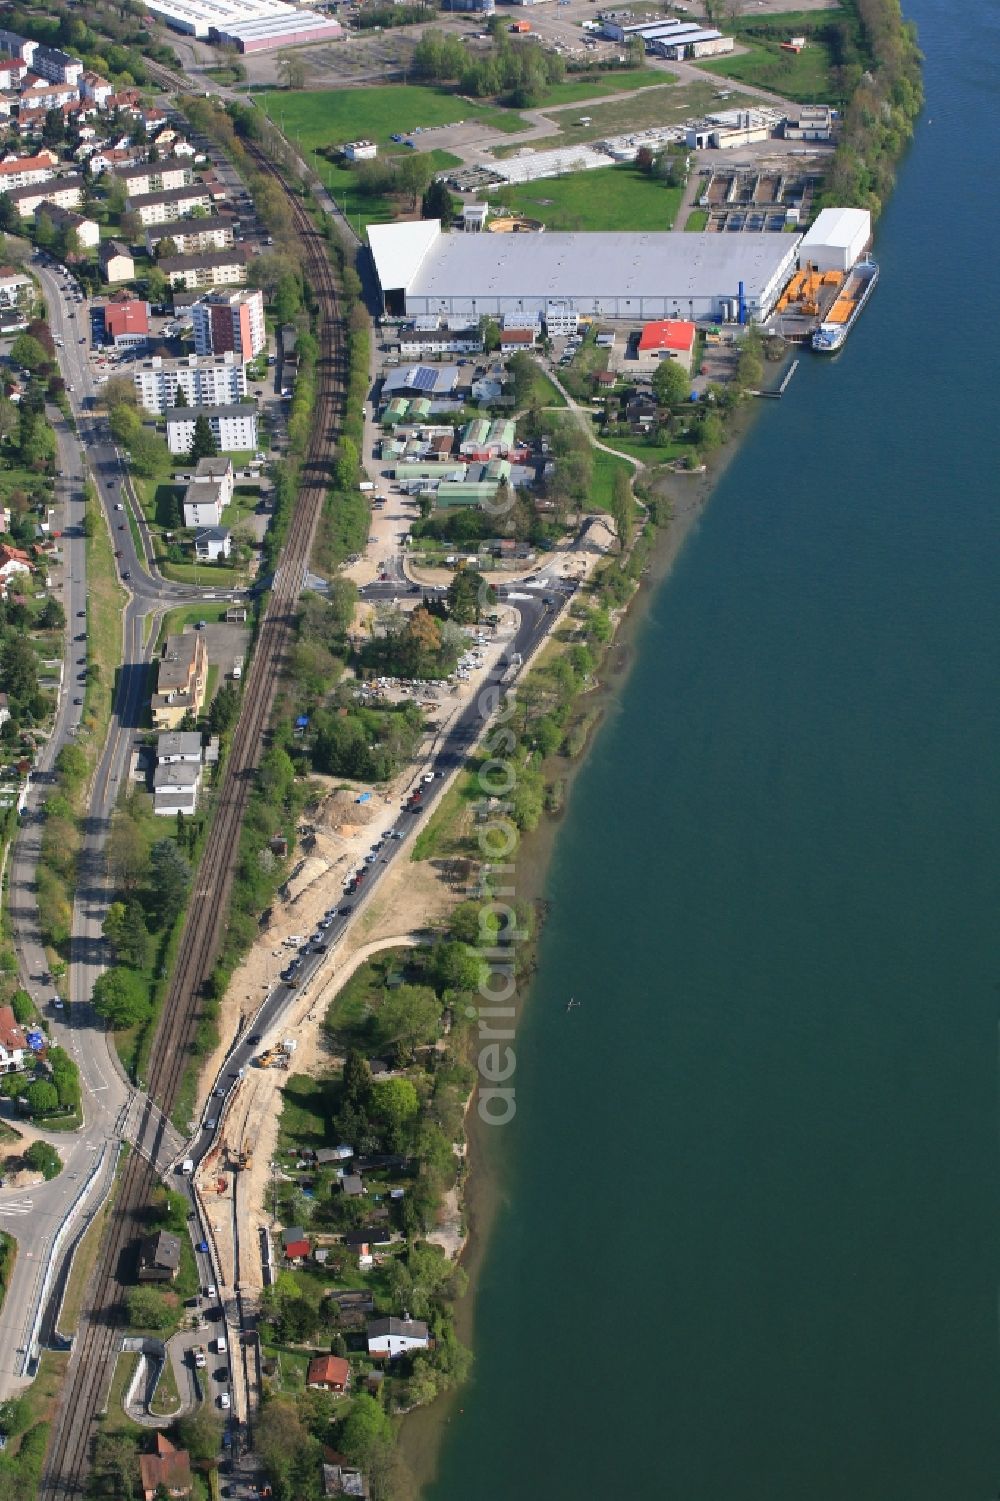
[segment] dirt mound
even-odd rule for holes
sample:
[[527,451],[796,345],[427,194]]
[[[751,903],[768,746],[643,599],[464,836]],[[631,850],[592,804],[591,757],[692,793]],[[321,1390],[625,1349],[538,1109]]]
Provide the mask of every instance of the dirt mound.
[[374,797],[362,804],[357,801],[358,793],[340,790],[328,795],[317,811],[315,823],[347,838],[371,822],[377,810]]

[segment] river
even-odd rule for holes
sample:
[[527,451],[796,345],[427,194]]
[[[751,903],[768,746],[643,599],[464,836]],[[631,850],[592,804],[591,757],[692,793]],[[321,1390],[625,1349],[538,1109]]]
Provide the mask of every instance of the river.
[[839,359],[804,358],[785,399],[762,412],[643,622],[634,668],[576,783],[548,878],[552,908],[517,1045],[517,1119],[496,1136],[502,1199],[478,1289],[475,1376],[450,1419],[432,1501],[565,1501],[614,1496],[636,1501],[990,1501],[1000,1486],[998,1015],[1000,883],[1000,495],[988,436],[996,423],[997,352],[989,246],[1000,225],[993,188],[1000,95],[1000,7],[909,0],[926,56],[927,107],[876,237],[882,282]]

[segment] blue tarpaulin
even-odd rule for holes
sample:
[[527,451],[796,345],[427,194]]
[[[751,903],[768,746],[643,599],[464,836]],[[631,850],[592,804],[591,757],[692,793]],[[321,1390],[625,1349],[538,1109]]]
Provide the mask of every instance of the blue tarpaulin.
[[44,1035],[39,1031],[28,1031],[26,1035],[27,1042],[30,1049],[35,1052],[40,1052],[44,1050],[46,1044]]

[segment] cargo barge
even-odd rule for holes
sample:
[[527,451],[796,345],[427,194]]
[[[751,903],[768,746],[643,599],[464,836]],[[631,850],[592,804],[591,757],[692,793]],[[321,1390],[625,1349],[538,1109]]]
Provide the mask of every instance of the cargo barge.
[[841,348],[874,289],[879,275],[878,264],[867,256],[853,268],[826,316],[812,337],[812,348],[818,352],[831,353]]

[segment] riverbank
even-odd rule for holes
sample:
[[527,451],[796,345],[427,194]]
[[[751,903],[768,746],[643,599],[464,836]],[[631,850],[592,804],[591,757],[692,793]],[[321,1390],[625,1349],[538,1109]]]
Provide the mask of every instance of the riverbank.
[[[653,598],[672,570],[723,476],[737,457],[744,440],[760,414],[760,405],[749,400],[730,418],[729,439],[703,473],[688,476],[672,473],[655,483],[654,495],[669,504],[669,519],[657,528],[647,567],[637,589],[617,619],[615,632],[599,667],[596,685],[587,692],[588,732],[582,751],[572,758],[553,756],[545,763],[546,778],[557,772],[563,793],[558,811],[544,814],[535,830],[522,835],[518,848],[515,899],[534,908],[539,920],[531,945],[536,945],[545,919],[547,877],[560,829],[572,801],[574,787],[596,737],[619,697],[636,659],[637,647]],[[461,1341],[475,1352],[476,1303],[494,1222],[509,1193],[509,1166],[504,1149],[504,1132],[485,1127],[474,1108],[465,1117],[468,1146],[462,1205],[467,1238],[459,1261],[468,1278],[467,1292],[455,1304],[455,1327]],[[437,1476],[441,1447],[450,1424],[461,1414],[465,1391],[461,1387],[406,1415],[400,1426],[398,1448],[400,1471],[397,1501],[415,1501]],[[530,1000],[533,965],[529,959],[519,1012],[519,1022]]]

